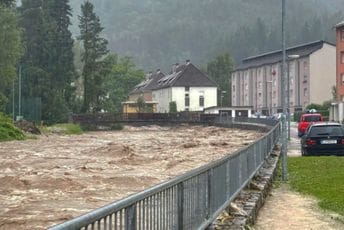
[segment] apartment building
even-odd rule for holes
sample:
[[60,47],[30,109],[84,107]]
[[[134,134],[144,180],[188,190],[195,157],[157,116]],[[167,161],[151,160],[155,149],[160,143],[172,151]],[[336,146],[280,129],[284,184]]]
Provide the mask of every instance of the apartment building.
[[337,69],[336,74],[336,83],[337,101],[343,102],[344,100],[344,21],[342,21],[335,26],[336,30],[336,54],[337,60],[336,65]]
[[[324,41],[317,41],[292,47],[286,49],[287,61],[287,72],[288,74],[286,83],[289,84],[289,95],[289,107],[291,112],[304,110],[307,105],[311,103],[321,104],[325,101],[332,99],[332,89],[336,84],[336,48],[334,45]],[[276,113],[282,112],[282,73],[281,69],[282,63],[282,50],[279,50],[242,59],[242,63],[238,65],[231,75],[232,91],[232,106],[252,106],[254,111],[258,112],[264,115],[270,115]]]

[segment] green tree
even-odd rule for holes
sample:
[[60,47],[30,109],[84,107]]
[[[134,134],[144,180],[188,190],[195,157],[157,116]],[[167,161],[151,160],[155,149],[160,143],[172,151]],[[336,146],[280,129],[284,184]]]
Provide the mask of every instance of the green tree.
[[15,6],[16,0],[0,0],[0,5],[2,5],[6,7],[9,7],[10,8]]
[[0,83],[0,112],[5,110],[5,107],[11,94],[11,86],[16,76],[16,68],[18,60],[22,54],[21,31],[18,25],[18,17],[14,10],[7,8],[0,4]]
[[44,5],[46,18],[50,25],[48,29],[49,36],[49,62],[51,63],[49,70],[52,76],[52,84],[54,85],[54,89],[58,91],[62,98],[60,101],[70,105],[72,100],[74,89],[71,84],[75,79],[75,70],[73,61],[74,57],[73,50],[73,43],[72,34],[69,29],[71,23],[70,19],[72,15],[69,0],[46,0]]
[[51,69],[54,64],[51,59],[52,44],[51,40],[52,40],[51,32],[53,25],[51,25],[51,20],[48,20],[46,12],[46,6],[44,5],[42,0],[22,0],[22,4],[19,10],[21,14],[21,18],[20,23],[24,31],[23,34],[23,39],[26,49],[20,64],[22,73],[22,84],[23,88],[22,93],[22,97],[27,99],[32,98],[41,98],[42,106],[42,118],[44,121],[53,122],[50,118],[51,112],[54,108],[55,95],[51,92],[55,86],[52,81],[53,76]]
[[231,105],[231,100],[230,102],[231,94],[231,73],[233,70],[233,61],[229,54],[225,53],[226,54],[218,55],[214,60],[210,61],[207,65],[207,73],[209,77],[215,81],[218,85],[218,103],[219,105],[222,101],[222,105],[227,105],[227,106]]
[[138,97],[136,102],[137,106],[137,111],[138,113],[142,113],[146,112],[146,104],[144,99],[141,95],[140,97]]
[[169,113],[176,113],[177,111],[177,105],[175,101],[171,101],[169,104]]
[[103,84],[102,77],[99,73],[99,68],[103,67],[102,59],[108,52],[107,45],[108,41],[100,36],[103,29],[101,25],[99,17],[94,13],[94,8],[93,4],[87,1],[81,5],[81,16],[79,16],[80,23],[79,25],[80,31],[80,35],[78,39],[82,41],[83,43],[84,52],[82,58],[83,63],[84,63],[82,76],[84,81],[84,101],[82,109],[83,112],[95,112],[100,109],[97,105],[101,99],[99,93],[96,91],[99,90]]
[[120,58],[116,55],[109,55],[104,61],[106,62],[108,67],[112,67],[106,76],[103,89],[106,95],[104,102],[103,109],[110,112],[121,112],[122,110],[121,102],[125,101],[127,98],[127,96],[134,86],[141,82],[144,78],[144,71],[137,68],[133,62],[131,58],[127,57]]

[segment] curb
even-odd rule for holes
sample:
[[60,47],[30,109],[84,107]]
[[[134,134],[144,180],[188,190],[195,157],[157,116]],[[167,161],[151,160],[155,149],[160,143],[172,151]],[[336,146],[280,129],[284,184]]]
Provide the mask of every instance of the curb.
[[277,173],[277,166],[279,159],[279,151],[276,147],[271,154],[267,159],[262,167],[254,177],[247,187],[241,191],[231,204],[231,205],[224,210],[220,215],[212,224],[208,229],[216,230],[249,229],[253,229],[251,226],[255,224],[259,210],[263,205],[272,188],[272,183]]

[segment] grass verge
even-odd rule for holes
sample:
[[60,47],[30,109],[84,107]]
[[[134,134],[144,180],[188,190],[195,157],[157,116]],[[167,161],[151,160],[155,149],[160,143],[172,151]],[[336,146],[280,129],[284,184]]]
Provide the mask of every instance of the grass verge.
[[289,182],[292,188],[301,193],[316,197],[319,201],[319,206],[324,209],[330,210],[344,216],[344,193],[343,195],[344,187],[344,157],[288,157],[289,178]]

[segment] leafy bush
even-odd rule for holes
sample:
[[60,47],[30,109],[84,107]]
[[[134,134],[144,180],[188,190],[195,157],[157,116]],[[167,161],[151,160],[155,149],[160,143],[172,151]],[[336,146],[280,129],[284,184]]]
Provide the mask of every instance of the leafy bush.
[[169,104],[169,113],[176,113],[177,111],[177,106],[175,101],[171,101]]
[[0,141],[20,140],[22,140],[26,137],[25,136],[22,131],[17,128],[12,124],[12,120],[4,115],[5,114],[0,113]]
[[301,118],[301,115],[304,113],[300,111],[296,111],[295,113],[294,111],[293,119],[294,121],[299,122]]

